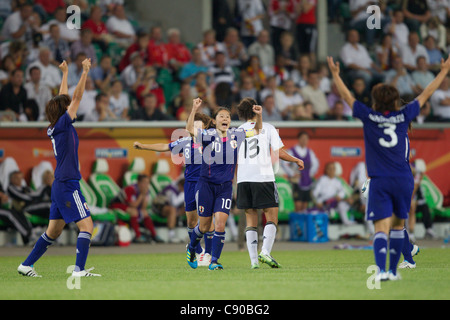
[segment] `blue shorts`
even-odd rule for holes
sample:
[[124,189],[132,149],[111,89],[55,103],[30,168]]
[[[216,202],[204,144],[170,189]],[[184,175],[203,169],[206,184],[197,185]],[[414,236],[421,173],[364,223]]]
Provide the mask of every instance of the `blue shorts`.
[[186,180],[184,184],[184,191],[185,207],[185,211],[188,212],[196,210],[197,206],[195,197],[197,189],[197,181],[193,182],[189,181]]
[[212,216],[215,212],[223,212],[229,214],[231,208],[232,202],[232,182],[230,181],[223,184],[215,184],[200,180],[199,179],[197,186],[196,198],[197,200],[197,212],[199,216],[204,217],[208,217]]
[[49,218],[50,220],[63,219],[67,224],[71,222],[76,222],[90,216],[90,212],[85,199],[81,192],[79,181],[75,180],[61,181],[54,180],[51,193],[51,201],[52,201]]
[[366,212],[367,220],[378,220],[391,217],[393,212],[399,219],[407,219],[411,204],[411,199],[414,186],[414,180],[411,174],[411,177],[371,177],[370,184]]

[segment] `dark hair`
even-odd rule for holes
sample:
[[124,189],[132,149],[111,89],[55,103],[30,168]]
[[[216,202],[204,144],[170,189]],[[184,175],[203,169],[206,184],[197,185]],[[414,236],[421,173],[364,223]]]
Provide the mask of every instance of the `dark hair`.
[[71,104],[71,99],[68,95],[64,94],[62,95],[58,95],[51,99],[47,104],[45,109],[45,113],[47,118],[50,123],[50,127],[54,127],[56,123],[63,114],[67,111],[67,107]]
[[212,120],[208,115],[201,113],[196,113],[194,117],[194,121],[202,121],[202,122],[207,130],[208,129],[211,128],[212,124]]
[[400,95],[398,90],[394,86],[380,83],[374,86],[372,90],[373,109],[378,112],[382,113],[396,111],[400,108]]
[[138,183],[145,179],[147,179],[150,177],[147,175],[143,174],[139,174],[137,177],[137,181]]
[[297,140],[298,139],[304,135],[307,135],[305,136],[309,137],[309,134],[305,131],[300,131],[297,136]]
[[251,98],[244,98],[239,104],[237,108],[237,110],[239,118],[246,121],[255,117],[255,113],[253,111],[253,106],[258,104],[255,99]]

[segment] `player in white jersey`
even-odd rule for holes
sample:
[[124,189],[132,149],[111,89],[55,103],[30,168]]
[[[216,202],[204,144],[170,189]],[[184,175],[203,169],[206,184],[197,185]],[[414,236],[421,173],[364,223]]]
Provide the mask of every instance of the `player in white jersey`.
[[[247,136],[239,151],[238,158],[237,181],[237,208],[245,210],[247,227],[246,228],[246,239],[252,268],[259,268],[258,260],[267,264],[273,268],[279,268],[280,264],[273,259],[271,252],[274,243],[278,222],[278,195],[272,163],[271,150],[283,160],[296,163],[301,171],[304,165],[303,161],[290,155],[283,149],[284,145],[275,127],[269,123],[263,122],[262,132],[258,135],[252,136]],[[254,99],[246,98],[239,103],[238,112],[241,119],[247,122],[239,127],[248,132],[253,131],[256,121],[256,115],[252,110],[257,103]],[[258,209],[262,209],[267,221],[263,233],[263,243],[261,253],[257,254],[258,242],[257,226],[258,222]]]

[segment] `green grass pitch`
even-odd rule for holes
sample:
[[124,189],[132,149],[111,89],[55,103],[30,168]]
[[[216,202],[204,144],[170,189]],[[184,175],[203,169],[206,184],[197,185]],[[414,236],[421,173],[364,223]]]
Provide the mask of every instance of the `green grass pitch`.
[[193,270],[186,263],[184,253],[124,254],[106,255],[100,254],[88,256],[87,267],[96,266],[94,271],[102,274],[102,278],[81,278],[80,289],[68,289],[67,280],[71,274],[65,273],[68,266],[74,264],[74,256],[44,256],[36,265],[36,270],[43,278],[31,278],[20,276],[15,269],[25,257],[0,257],[0,299],[69,299],[90,299],[103,300],[126,299],[191,300],[276,300],[331,299],[450,299],[450,253],[449,249],[433,248],[425,248],[416,259],[418,268],[409,270],[400,270],[402,280],[394,282],[382,282],[379,289],[368,289],[367,282],[372,273],[367,273],[367,267],[373,264],[373,252],[369,250],[324,250],[274,251],[273,256],[282,264],[283,268],[272,269],[262,264],[260,269],[251,270],[247,252],[223,252],[221,261],[225,269],[220,271],[210,271],[204,267]]

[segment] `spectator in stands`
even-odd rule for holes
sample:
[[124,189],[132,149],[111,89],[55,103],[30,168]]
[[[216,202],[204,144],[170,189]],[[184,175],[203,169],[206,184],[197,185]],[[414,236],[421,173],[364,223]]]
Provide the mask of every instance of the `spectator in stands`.
[[124,69],[120,75],[120,78],[124,85],[126,89],[130,91],[130,93],[135,94],[137,89],[142,83],[145,69],[144,68],[144,61],[140,53],[136,51],[130,55],[130,59],[131,63]]
[[13,41],[9,43],[8,54],[13,58],[15,67],[16,68],[24,69],[26,67],[28,50],[27,47],[26,43],[23,41]]
[[297,59],[297,53],[294,46],[295,41],[294,37],[291,32],[286,31],[281,34],[280,40],[280,44],[278,50],[275,50],[276,56],[280,55],[284,57],[284,65],[286,69],[290,72],[297,66],[298,57]]
[[33,8],[31,2],[25,2],[18,6],[18,10],[8,16],[4,22],[1,35],[5,38],[9,40],[18,40],[27,41],[31,40],[32,27],[30,26],[33,24],[32,17]]
[[214,102],[214,95],[208,82],[208,78],[207,73],[203,72],[198,72],[195,77],[195,85],[191,87],[191,97],[197,97],[201,98],[203,102],[202,105],[207,107],[207,109],[204,108],[203,111],[205,114],[210,115],[212,114],[208,108],[213,108]]
[[89,122],[112,121],[119,119],[110,108],[109,97],[104,93],[99,93],[95,99],[95,106],[93,110],[89,113],[85,115],[83,121]]
[[0,221],[3,221],[8,227],[12,227],[17,230],[20,234],[22,238],[24,244],[27,245],[30,239],[32,228],[31,224],[22,211],[18,211],[13,208],[10,208],[10,197],[5,192],[0,183]]
[[261,100],[259,92],[256,88],[254,84],[253,78],[247,74],[243,74],[241,78],[241,85],[239,90],[236,95],[235,100],[237,102],[238,102],[245,98],[251,98],[255,100],[259,104],[261,104]]
[[444,26],[447,26],[448,20],[448,18],[450,14],[450,4],[448,1],[434,0],[427,0],[427,3],[432,17],[437,17]]
[[176,73],[187,63],[191,61],[191,54],[187,46],[181,41],[181,37],[179,29],[175,28],[170,28],[167,32],[168,37],[168,41],[166,45],[166,49],[168,56],[168,63],[170,68]]
[[150,38],[148,46],[148,59],[147,64],[152,66],[158,69],[161,68],[167,68],[169,63],[169,57],[166,45],[163,39],[162,28],[158,26],[153,26],[150,31]]
[[29,70],[30,74],[30,81],[25,84],[24,87],[27,93],[27,99],[34,99],[39,107],[39,113],[38,120],[42,121],[46,119],[45,112],[45,108],[47,103],[52,97],[51,91],[48,86],[44,85],[41,81],[41,70],[36,66]]
[[251,57],[255,55],[259,58],[261,67],[265,70],[272,70],[275,62],[275,53],[274,49],[270,43],[270,36],[268,30],[261,30],[258,35],[257,41],[253,42],[248,48],[248,53]]
[[326,119],[328,120],[343,121],[347,121],[351,120],[351,116],[348,116],[344,114],[345,107],[343,101],[336,101],[334,105],[329,112]]
[[317,118],[314,113],[313,110],[313,106],[312,102],[308,101],[304,101],[302,104],[296,105],[295,105],[289,120],[298,121],[309,121],[316,120]]
[[447,31],[444,25],[440,21],[438,17],[431,17],[427,22],[422,24],[420,28],[420,37],[422,40],[429,36],[433,36],[436,41],[437,47],[441,50],[445,51],[447,46]]
[[439,88],[432,96],[430,100],[433,114],[435,120],[440,121],[450,121],[450,80],[448,75],[444,80]]
[[160,87],[156,81],[156,77],[157,73],[154,67],[146,67],[144,73],[143,80],[141,84],[136,91],[136,96],[138,100],[140,105],[143,106],[144,104],[144,98],[147,94],[151,93],[157,97],[157,105],[158,109],[162,111],[165,110],[165,103],[166,103],[163,89]]
[[431,116],[431,106],[430,101],[427,101],[425,105],[421,109],[419,115],[416,117],[415,122],[419,123],[417,124],[422,124],[425,122],[429,122],[431,119],[430,114]]
[[297,137],[297,144],[288,150],[288,154],[302,160],[304,163],[304,169],[300,173],[297,168],[292,166],[290,163],[282,161],[281,165],[292,184],[296,212],[305,212],[308,208],[309,203],[312,201],[311,193],[313,185],[313,180],[319,167],[319,160],[312,149],[308,146],[310,141],[309,134],[305,131],[300,131]]
[[319,74],[317,70],[313,70],[309,72],[308,79],[308,85],[302,88],[300,92],[303,99],[310,101],[313,105],[313,109],[314,115],[320,118],[324,118],[329,110],[327,99],[325,94],[320,88],[320,83]]
[[108,18],[106,25],[108,32],[112,34],[117,42],[122,46],[126,48],[130,46],[135,40],[136,36],[134,28],[126,16],[125,10],[122,4],[115,4],[113,11],[113,15]]
[[60,34],[61,38],[65,40],[70,43],[75,42],[73,41],[79,40],[80,35],[80,31],[76,28],[72,29],[67,28],[67,15],[65,7],[58,7],[53,14],[54,18],[46,23],[41,29],[44,31],[49,31],[51,25],[56,24],[59,26]]
[[281,121],[283,120],[280,113],[279,112],[275,105],[275,99],[273,95],[269,94],[264,97],[262,108],[263,106],[262,114],[264,121],[268,122]]
[[235,11],[237,15],[240,22],[241,39],[245,46],[248,47],[255,41],[256,37],[263,29],[263,19],[265,16],[265,9],[263,4],[261,0],[236,0],[236,6]]
[[128,117],[129,109],[129,98],[128,93],[123,90],[123,86],[121,81],[117,79],[112,82],[110,93],[109,101],[109,105],[110,109],[115,115],[118,120],[129,120],[129,115]]
[[417,32],[410,32],[408,39],[408,45],[402,47],[401,52],[401,57],[405,66],[407,70],[411,72],[417,69],[417,58],[421,56],[425,56],[429,64],[429,60],[428,55],[426,49],[420,42],[419,36]]
[[304,100],[300,94],[300,90],[290,78],[284,82],[283,87],[283,94],[280,100],[280,104],[277,105],[277,109],[278,109],[283,119],[289,119],[295,107],[302,104]]
[[234,26],[235,19],[233,15],[228,1],[226,0],[213,0],[212,5],[213,6],[212,10],[212,18],[213,28],[216,32],[217,40],[221,42],[224,41],[228,29]]
[[149,177],[145,175],[139,175],[136,184],[131,185],[121,190],[120,194],[116,198],[112,200],[111,207],[121,209],[130,215],[130,224],[135,233],[135,237],[133,241],[139,243],[148,242],[150,239],[145,239],[142,235],[139,226],[139,221],[143,220],[144,227],[149,230],[151,234],[151,239],[156,242],[159,243],[163,241],[158,237],[152,220],[148,213],[150,181]]
[[266,73],[261,64],[259,56],[253,55],[249,57],[248,65],[245,70],[246,73],[252,77],[255,85],[258,90],[260,90],[264,87],[265,87],[267,83],[266,82],[267,76],[266,78]]
[[269,4],[268,12],[270,29],[270,33],[273,49],[278,53],[281,45],[280,40],[282,33],[291,30],[292,23],[296,15],[295,8],[296,8],[296,4],[294,0],[271,0]]
[[260,96],[262,101],[264,101],[266,96],[271,95],[272,95],[275,101],[275,105],[279,105],[282,100],[284,96],[284,95],[283,91],[279,89],[277,82],[277,80],[275,76],[269,76],[266,82],[266,86],[261,90],[260,91]]
[[68,87],[76,86],[78,83],[80,78],[83,71],[82,63],[86,58],[86,54],[83,52],[79,52],[68,66],[69,71],[68,74]]
[[392,40],[392,35],[388,33],[383,35],[382,39],[380,44],[376,46],[375,50],[376,58],[376,63],[381,70],[384,71],[388,70],[392,68],[392,64],[394,57],[398,55],[400,49],[393,45]]
[[97,89],[103,92],[108,92],[112,80],[116,77],[117,73],[116,68],[112,64],[112,58],[107,55],[103,55],[100,60],[99,65],[91,70],[91,76]]
[[351,198],[346,199],[346,194],[343,186],[340,180],[336,176],[336,166],[334,162],[328,162],[325,167],[324,173],[318,180],[312,192],[312,196],[314,200],[315,207],[320,210],[332,211],[336,209],[338,211],[341,221],[345,225],[352,225],[356,222],[349,220],[347,214],[350,208],[350,204]]
[[192,87],[196,83],[195,81],[196,75],[201,72],[208,73],[208,67],[203,64],[202,57],[202,53],[200,48],[195,47],[191,50],[192,54],[192,60],[188,63],[183,66],[179,74],[180,80],[185,81],[189,81]]
[[[334,107],[336,102],[341,100],[344,104],[344,110],[343,112],[345,116],[352,116],[352,110],[345,101],[343,101],[337,89],[336,83],[332,82],[331,85],[331,90],[329,94],[327,96],[327,100],[328,106],[330,110]],[[364,82],[364,86],[365,88],[365,84]]]
[[68,42],[60,37],[60,32],[58,24],[52,24],[49,28],[49,33],[50,37],[45,40],[44,44],[48,47],[51,52],[53,60],[55,65],[59,65],[65,60],[69,62],[71,58],[71,54],[70,48]]
[[92,42],[93,40],[93,34],[90,28],[82,29],[80,33],[80,39],[72,43],[70,50],[72,59],[75,59],[78,53],[82,52],[90,59],[93,66],[96,66],[98,62],[97,57],[96,51]]
[[428,6],[427,1],[419,0],[404,0],[402,8],[405,18],[405,22],[410,30],[414,32],[418,32],[421,24],[426,22],[431,17],[431,13]]
[[319,63],[318,72],[319,77],[320,89],[326,94],[328,94],[331,90],[331,81],[329,71],[329,67],[324,63]]
[[317,36],[318,36],[316,23],[317,24],[316,14],[317,0],[298,1],[295,10],[297,15],[296,22],[296,29],[298,49],[300,54],[306,54],[310,56],[313,66],[317,65],[316,64],[316,56],[315,56],[317,44]]
[[170,103],[168,107],[168,114],[180,121],[186,121],[191,111],[192,103],[193,98],[191,94],[191,87],[189,82],[182,82],[180,86],[180,91],[173,99]]
[[359,43],[360,37],[357,30],[352,29],[347,32],[347,43],[341,48],[340,57],[348,70],[349,80],[351,83],[355,78],[362,77],[366,83],[366,86],[370,88],[375,84],[381,82],[384,78],[379,67],[374,63],[366,48]]
[[301,88],[307,85],[307,80],[309,72],[312,69],[310,56],[308,55],[301,55],[298,59],[298,63],[296,68],[292,70],[291,75],[291,77],[295,83],[299,88]]
[[36,66],[40,68],[41,72],[41,82],[51,88],[51,90],[59,88],[62,78],[61,72],[55,65],[51,64],[52,58],[50,49],[46,47],[41,47],[39,50],[39,56],[38,60],[32,63],[28,66],[26,74],[29,75],[29,71],[32,67]]
[[225,47],[225,51],[227,58],[227,64],[231,66],[236,68],[241,69],[245,63],[248,59],[247,51],[244,45],[240,40],[238,29],[231,27],[226,30],[225,38],[223,43]]
[[211,76],[211,84],[216,85],[222,82],[229,84],[232,88],[234,85],[234,74],[233,70],[230,66],[226,64],[226,57],[224,52],[216,52],[215,60],[215,64],[209,68],[209,73]]
[[210,67],[214,65],[215,61],[215,56],[217,52],[225,52],[225,47],[223,43],[216,40],[216,35],[215,31],[211,29],[204,32],[203,34],[203,38],[202,42],[198,43],[197,47],[200,49],[201,59],[201,63],[203,66]]
[[432,36],[427,36],[424,41],[424,45],[426,49],[428,56],[429,62],[428,67],[431,71],[435,72],[439,70],[440,70],[440,66],[442,58],[443,58],[443,54],[440,49],[439,50],[436,46],[436,41],[434,37]]
[[9,54],[6,54],[1,61],[0,68],[0,88],[4,85],[8,83],[12,72],[16,69],[16,65],[15,65],[13,57]]
[[92,31],[93,37],[92,43],[97,44],[101,48],[102,52],[106,52],[108,45],[108,43],[112,41],[113,37],[109,34],[105,24],[102,20],[102,12],[100,6],[93,6],[91,9],[90,18],[82,24],[82,29],[89,29]]
[[400,57],[395,57],[393,65],[393,69],[387,71],[385,80],[387,84],[390,84],[397,88],[399,92],[401,98],[406,101],[411,101],[419,94],[419,90],[417,90],[416,86],[411,76],[407,71]]
[[169,120],[169,117],[161,111],[158,107],[158,102],[157,98],[154,94],[148,93],[143,98],[143,106],[137,112],[134,116],[134,120],[151,121],[162,121]]
[[[372,99],[371,94],[365,84],[364,79],[360,78],[356,78],[353,83],[351,87],[352,89],[352,93],[357,100],[362,102],[363,103],[367,106],[371,106],[372,104]],[[351,115],[351,113],[349,114],[346,115]]]
[[53,15],[55,12],[57,8],[64,8],[65,10],[66,5],[64,1],[65,0],[34,0],[35,4],[35,6],[39,6],[49,15]]
[[434,75],[428,68],[427,62],[425,57],[418,57],[417,60],[417,70],[414,71],[411,75],[416,87],[419,94],[427,87],[429,83],[434,80]]
[[20,116],[23,114],[25,106],[27,99],[27,94],[25,89],[23,85],[24,78],[24,74],[22,70],[16,68],[11,75],[10,82],[3,86],[0,92],[0,111],[7,111],[9,110],[15,112],[15,120],[19,120]]
[[395,47],[399,49],[408,44],[409,31],[408,27],[404,22],[404,17],[403,10],[398,9],[394,11],[393,16],[391,22],[386,26],[384,31],[392,36],[392,42]]

